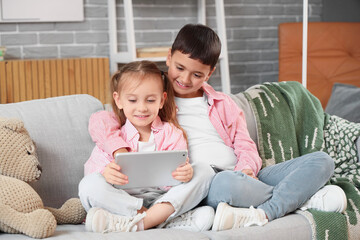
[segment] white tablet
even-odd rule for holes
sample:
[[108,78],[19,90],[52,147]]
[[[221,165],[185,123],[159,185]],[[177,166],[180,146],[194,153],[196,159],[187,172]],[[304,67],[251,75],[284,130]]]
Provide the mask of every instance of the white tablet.
[[120,153],[116,154],[115,159],[116,163],[121,166],[121,172],[128,176],[129,183],[125,185],[115,185],[115,187],[122,189],[154,187],[169,186],[173,186],[179,184],[180,182],[174,179],[171,173],[179,166],[186,163],[187,156],[188,154],[186,150],[170,150],[168,151],[140,152],[136,152]]

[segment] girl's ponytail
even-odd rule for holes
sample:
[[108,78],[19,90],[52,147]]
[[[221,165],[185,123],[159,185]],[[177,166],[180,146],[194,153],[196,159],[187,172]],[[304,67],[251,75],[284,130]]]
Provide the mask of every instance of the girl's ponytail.
[[185,138],[187,141],[187,136],[185,131],[184,130],[180,125],[178,122],[176,114],[177,112],[177,108],[175,102],[175,96],[172,84],[168,78],[166,73],[165,73],[161,71],[161,74],[163,82],[164,90],[167,94],[167,98],[162,109],[160,109],[159,114],[160,117],[162,121],[166,121],[173,124],[176,127],[182,130]]

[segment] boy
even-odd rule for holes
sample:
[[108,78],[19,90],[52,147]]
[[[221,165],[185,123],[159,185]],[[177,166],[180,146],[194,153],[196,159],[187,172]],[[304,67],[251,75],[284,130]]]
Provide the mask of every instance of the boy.
[[[258,154],[256,146],[250,137],[246,125],[244,114],[227,95],[216,91],[206,83],[214,71],[221,51],[221,43],[216,33],[206,26],[187,24],[180,30],[167,56],[168,76],[170,81],[174,88],[178,110],[177,115],[180,124],[188,135],[189,157],[192,164],[204,163],[216,165],[226,170],[216,174],[212,182],[208,196],[202,203],[217,208],[212,230],[220,230],[253,225],[261,225],[295,210],[301,206],[329,180],[334,170],[334,162],[326,153],[318,152],[304,156],[265,168],[260,171],[262,161]],[[127,150],[126,146],[119,133],[119,124],[104,111],[93,115],[90,120],[89,129],[93,139],[100,148],[110,154]],[[183,228],[175,223],[188,217],[193,221],[181,221],[189,224],[186,229],[196,230],[201,221],[196,218],[207,218],[197,213],[197,208],[169,222],[165,227]],[[325,190],[331,194],[323,194],[321,200],[326,203],[330,198],[336,199],[338,194],[333,188]],[[329,210],[325,204],[318,210]],[[345,200],[341,198],[337,206]]]

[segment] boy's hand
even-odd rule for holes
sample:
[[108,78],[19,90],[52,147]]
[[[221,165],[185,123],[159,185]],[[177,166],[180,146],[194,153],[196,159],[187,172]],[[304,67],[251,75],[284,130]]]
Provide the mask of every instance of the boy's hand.
[[192,165],[188,162],[189,160],[188,158],[187,161],[185,165],[182,165],[180,166],[174,171],[172,173],[173,178],[179,181],[184,182],[188,182],[192,179],[193,175],[193,170]]
[[253,178],[258,180],[258,179],[255,175],[252,169],[243,169],[242,172],[247,175]]
[[128,183],[128,177],[120,172],[121,167],[113,161],[106,165],[106,166],[103,173],[102,174],[108,183],[116,185],[124,185]]

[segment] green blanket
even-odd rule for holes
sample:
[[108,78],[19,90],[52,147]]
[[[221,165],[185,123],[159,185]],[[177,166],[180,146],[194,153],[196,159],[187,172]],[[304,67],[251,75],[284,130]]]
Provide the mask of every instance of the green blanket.
[[250,88],[244,93],[252,108],[256,118],[258,133],[258,143],[260,155],[263,161],[263,167],[291,159],[309,153],[317,151],[325,151],[335,160],[335,173],[330,183],[342,187],[348,197],[348,208],[345,214],[324,212],[312,210],[306,211],[297,211],[309,219],[313,228],[313,239],[358,239],[360,228],[360,216],[359,212],[360,202],[360,179],[359,175],[360,167],[355,141],[360,135],[360,124],[352,123],[338,117],[324,113],[319,100],[314,96],[298,82],[282,82],[278,83],[267,83]]

